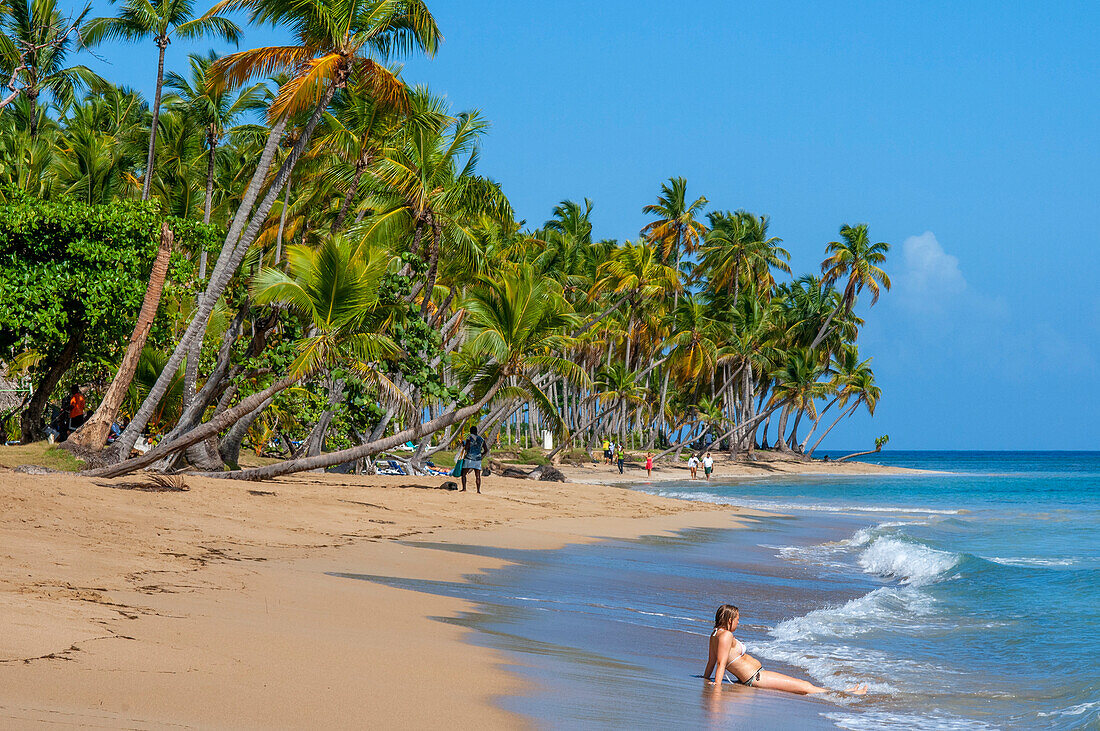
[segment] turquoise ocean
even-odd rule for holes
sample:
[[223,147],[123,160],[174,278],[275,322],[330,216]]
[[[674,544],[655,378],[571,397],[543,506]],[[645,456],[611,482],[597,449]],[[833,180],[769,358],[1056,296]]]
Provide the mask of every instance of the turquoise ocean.
[[[690,530],[671,536],[609,541],[548,551],[513,551],[437,545],[440,550],[482,551],[510,560],[509,566],[455,582],[417,582],[351,573],[344,575],[472,600],[477,610],[443,620],[471,627],[473,641],[504,650],[531,690],[499,702],[546,728],[714,727],[879,729],[1100,728],[1100,453],[1044,452],[887,452],[867,460],[940,472],[905,476],[825,476],[644,484],[634,489],[677,498],[749,506],[783,515],[752,520],[747,530]],[[741,607],[740,637],[765,667],[809,678],[832,689],[867,682],[871,692],[861,700],[833,696],[804,699],[730,686],[717,695],[700,680],[715,606],[728,601]]]

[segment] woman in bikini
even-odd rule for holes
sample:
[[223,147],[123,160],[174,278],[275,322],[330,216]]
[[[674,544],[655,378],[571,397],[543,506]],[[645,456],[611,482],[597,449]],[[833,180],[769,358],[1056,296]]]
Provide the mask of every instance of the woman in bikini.
[[[709,654],[704,676],[708,682],[714,672],[714,682],[720,685],[727,670],[734,676],[739,684],[752,687],[780,690],[800,694],[811,694],[828,692],[827,688],[820,687],[806,681],[773,671],[763,670],[761,663],[747,653],[744,644],[732,635],[739,623],[739,609],[733,605],[725,604],[716,610],[714,630],[709,641]],[[866,694],[866,685],[850,687],[847,692],[858,695]]]

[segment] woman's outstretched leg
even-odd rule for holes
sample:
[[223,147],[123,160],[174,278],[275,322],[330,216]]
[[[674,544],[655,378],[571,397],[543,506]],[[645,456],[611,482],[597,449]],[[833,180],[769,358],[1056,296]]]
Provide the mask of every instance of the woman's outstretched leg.
[[[762,670],[759,679],[753,683],[754,687],[779,690],[793,693],[806,695],[827,692],[829,689],[815,685],[807,681],[795,678],[778,672]],[[865,695],[868,687],[864,684],[848,688],[846,692],[856,695]]]
[[808,681],[802,680],[774,671],[762,670],[758,679],[753,683],[753,687],[778,690],[799,694],[812,694],[826,692],[828,689],[814,685]]

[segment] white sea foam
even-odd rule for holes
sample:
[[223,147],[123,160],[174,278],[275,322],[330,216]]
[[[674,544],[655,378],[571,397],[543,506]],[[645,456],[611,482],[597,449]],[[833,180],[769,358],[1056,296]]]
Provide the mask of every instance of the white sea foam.
[[779,641],[809,640],[823,638],[831,639],[849,637],[890,626],[913,623],[916,619],[930,615],[934,612],[934,599],[923,592],[907,587],[883,587],[838,606],[828,606],[782,622],[769,633]]
[[934,731],[968,731],[998,728],[983,722],[936,713],[920,714],[905,714],[882,711],[872,711],[858,714],[846,713],[836,713],[822,714],[840,728],[852,731],[876,731],[882,729],[928,729]]
[[1072,557],[1064,558],[1015,557],[988,557],[987,560],[1004,565],[1020,567],[1032,567],[1037,566],[1042,567],[1065,566],[1070,566],[1079,563],[1081,559]]
[[1062,716],[1076,716],[1081,715],[1093,709],[1100,709],[1100,701],[1093,701],[1080,704],[1056,711],[1050,712],[1043,712],[1036,714],[1041,717]]
[[903,583],[918,586],[939,581],[958,563],[959,555],[891,537],[880,537],[873,540],[859,557],[858,562],[865,572],[877,575],[881,577],[897,579]]

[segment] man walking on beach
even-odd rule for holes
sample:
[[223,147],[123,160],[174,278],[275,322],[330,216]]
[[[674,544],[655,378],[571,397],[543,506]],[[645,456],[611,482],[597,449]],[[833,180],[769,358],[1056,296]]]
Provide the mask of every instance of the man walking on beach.
[[704,456],[702,462],[707,482],[710,482],[710,477],[713,470],[713,459],[709,450]]
[[474,470],[477,494],[481,494],[482,470],[482,461],[489,451],[486,441],[478,433],[477,426],[472,426],[469,435],[462,443],[463,461],[461,476],[462,486],[460,491],[466,491],[467,487],[466,479],[469,472]]

